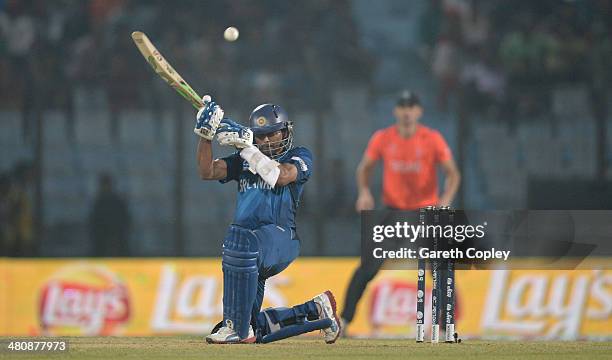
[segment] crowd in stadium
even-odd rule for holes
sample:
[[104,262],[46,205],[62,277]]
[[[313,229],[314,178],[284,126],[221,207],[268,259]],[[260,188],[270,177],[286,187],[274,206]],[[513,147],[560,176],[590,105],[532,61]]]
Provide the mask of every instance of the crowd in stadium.
[[421,19],[421,38],[424,45],[422,53],[429,63],[440,88],[437,104],[443,109],[447,108],[449,98],[462,94],[462,101],[470,112],[492,112],[508,115],[537,115],[549,109],[551,89],[559,85],[585,85],[593,94],[609,90],[612,73],[608,64],[612,54],[612,41],[609,36],[612,29],[612,1],[543,1],[533,2],[461,0],[430,1],[428,10]]
[[[167,59],[202,96],[208,91],[228,109],[247,111],[257,104],[272,99],[297,112],[302,108],[325,107],[329,85],[369,81],[373,58],[360,46],[350,0],[306,2],[297,7],[286,1],[270,0],[253,2],[212,0],[204,3],[194,0],[173,2],[156,0],[0,0],[0,112],[18,113],[22,144],[33,150],[35,142],[35,120],[39,110],[59,110],[66,120],[68,139],[74,138],[75,121],[94,121],[89,114],[109,111],[112,124],[118,112],[134,110],[174,110],[162,107],[170,103],[189,108],[151,72],[129,36],[135,30],[145,31]],[[10,161],[0,174],[0,253],[14,255],[33,255],[32,240],[37,218],[34,184],[22,182]],[[230,24],[240,29],[240,39],[232,43],[223,40],[223,31]],[[92,211],[91,228],[95,227],[95,211]],[[97,206],[92,202],[87,206],[93,209]]]
[[[0,0],[0,109],[25,109],[34,101],[42,101],[47,108],[71,109],[74,89],[102,89],[113,110],[145,106],[150,92],[142,83],[152,78],[130,37],[133,27],[126,24],[140,24],[140,30],[147,32],[162,52],[194,87],[214,89],[219,99],[252,99],[247,106],[281,95],[296,102],[295,106],[305,105],[315,97],[322,78],[341,82],[366,80],[372,67],[370,58],[357,42],[356,29],[346,0],[306,2],[296,7],[285,1],[271,0],[255,2],[206,1],[206,6],[194,6],[199,1],[81,0],[48,1],[42,0]],[[228,19],[209,14],[231,14],[232,24],[242,30],[240,41],[233,43],[223,41],[222,34]],[[32,93],[47,93],[44,99],[31,98]]]
[[[363,85],[382,77],[385,61],[397,55],[393,51],[370,53],[362,47],[358,24],[375,22],[386,15],[393,26],[393,4],[388,6],[390,13],[375,19],[369,12],[357,18],[352,12],[363,2],[347,0],[302,1],[298,7],[284,0],[238,1],[209,0],[203,3],[197,0],[166,1],[160,0],[0,0],[0,112],[17,114],[27,145],[24,154],[12,156],[15,160],[32,157],[34,133],[30,113],[42,109],[59,109],[66,120],[94,121],[86,115],[95,112],[118,112],[135,109],[159,113],[170,102],[188,109],[187,105],[151,72],[129,37],[133,30],[144,30],[174,66],[202,95],[208,90],[233,115],[235,109],[246,112],[256,104],[273,99],[295,113],[325,111],[334,85],[358,82]],[[529,120],[549,114],[556,89],[571,87],[589,94],[590,106],[604,101],[610,92],[612,73],[609,63],[612,56],[612,0],[575,1],[433,0],[420,3],[426,10],[420,18],[421,59],[432,69],[424,85],[436,78],[434,90],[413,81],[414,72],[423,73],[420,66],[407,71],[409,61],[388,72],[403,86],[416,86],[428,108],[427,121],[439,120],[429,106],[429,99],[437,96],[438,107],[453,114],[459,109],[491,120],[507,117]],[[0,174],[0,223],[8,221],[8,211],[25,192],[33,193],[32,188],[14,186],[17,167],[8,162]],[[353,214],[348,176],[330,176],[331,195],[319,209],[338,209],[342,203],[349,214]],[[351,160],[338,157],[336,148],[329,147],[323,174],[352,173]],[[223,30],[230,24],[240,29],[240,39],[232,44],[223,40]],[[31,237],[32,210],[21,217],[25,236]],[[352,125],[344,125],[348,144],[363,131]],[[380,98],[395,85],[381,81],[376,97]],[[83,96],[96,99],[98,107],[83,106]],[[367,102],[367,109],[389,109]],[[605,147],[599,146],[600,159],[606,159]],[[339,122],[351,123],[350,116],[340,116]],[[375,28],[368,36],[378,40]],[[397,27],[391,26],[387,31],[396,33]],[[585,143],[593,142],[592,137],[585,137]],[[402,34],[407,40],[415,34]],[[371,117],[373,122],[385,119]],[[406,7],[400,0],[397,7]],[[406,53],[413,56],[411,47]]]

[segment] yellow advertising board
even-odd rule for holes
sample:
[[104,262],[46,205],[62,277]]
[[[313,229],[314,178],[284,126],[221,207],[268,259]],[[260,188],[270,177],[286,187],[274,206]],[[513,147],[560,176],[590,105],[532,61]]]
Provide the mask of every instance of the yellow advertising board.
[[7,318],[8,312],[7,308],[8,292],[8,280],[6,268],[6,261],[2,258],[0,258],[0,335],[8,333],[7,324],[8,326]]
[[[34,260],[0,259],[0,335],[22,336],[27,335],[123,335],[206,334],[222,317],[222,279],[219,259],[160,259],[128,259]],[[580,338],[612,338],[612,271],[575,270],[571,271],[482,271],[458,271],[456,275],[457,328],[462,337],[491,337],[506,336],[532,338],[575,339]],[[388,270],[380,273],[369,285],[358,307],[355,319],[348,329],[352,335],[414,337],[416,301],[416,270]],[[290,306],[304,302],[324,290],[331,289],[342,305],[348,282],[359,260],[354,258],[301,258],[282,273],[268,280],[264,307]]]

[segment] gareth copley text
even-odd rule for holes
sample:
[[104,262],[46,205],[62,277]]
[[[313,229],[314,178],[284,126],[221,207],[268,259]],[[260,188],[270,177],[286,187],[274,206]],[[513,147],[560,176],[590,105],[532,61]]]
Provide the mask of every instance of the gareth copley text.
[[511,253],[511,250],[497,250],[494,248],[482,250],[471,247],[464,250],[455,248],[450,250],[433,250],[425,247],[418,250],[407,248],[402,248],[395,250],[385,250],[381,248],[375,248],[372,253],[374,258],[383,259],[415,259],[419,258],[426,259],[477,259],[486,261],[487,260],[502,260],[507,261]]

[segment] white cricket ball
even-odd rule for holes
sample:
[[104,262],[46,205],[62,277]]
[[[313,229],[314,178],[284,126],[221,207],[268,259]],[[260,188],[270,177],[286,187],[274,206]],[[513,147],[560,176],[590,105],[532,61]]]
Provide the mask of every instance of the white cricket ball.
[[226,41],[232,42],[237,40],[239,36],[239,32],[237,28],[235,27],[228,27],[224,32],[224,37]]

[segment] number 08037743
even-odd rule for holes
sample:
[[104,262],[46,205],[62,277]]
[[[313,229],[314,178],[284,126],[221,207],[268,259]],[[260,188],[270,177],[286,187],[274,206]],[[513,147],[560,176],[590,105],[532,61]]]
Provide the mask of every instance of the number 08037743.
[[14,340],[12,341],[8,341],[4,348],[7,350],[12,352],[17,351],[39,351],[43,352],[52,351],[67,351],[67,345],[66,341],[45,341],[23,340]]

